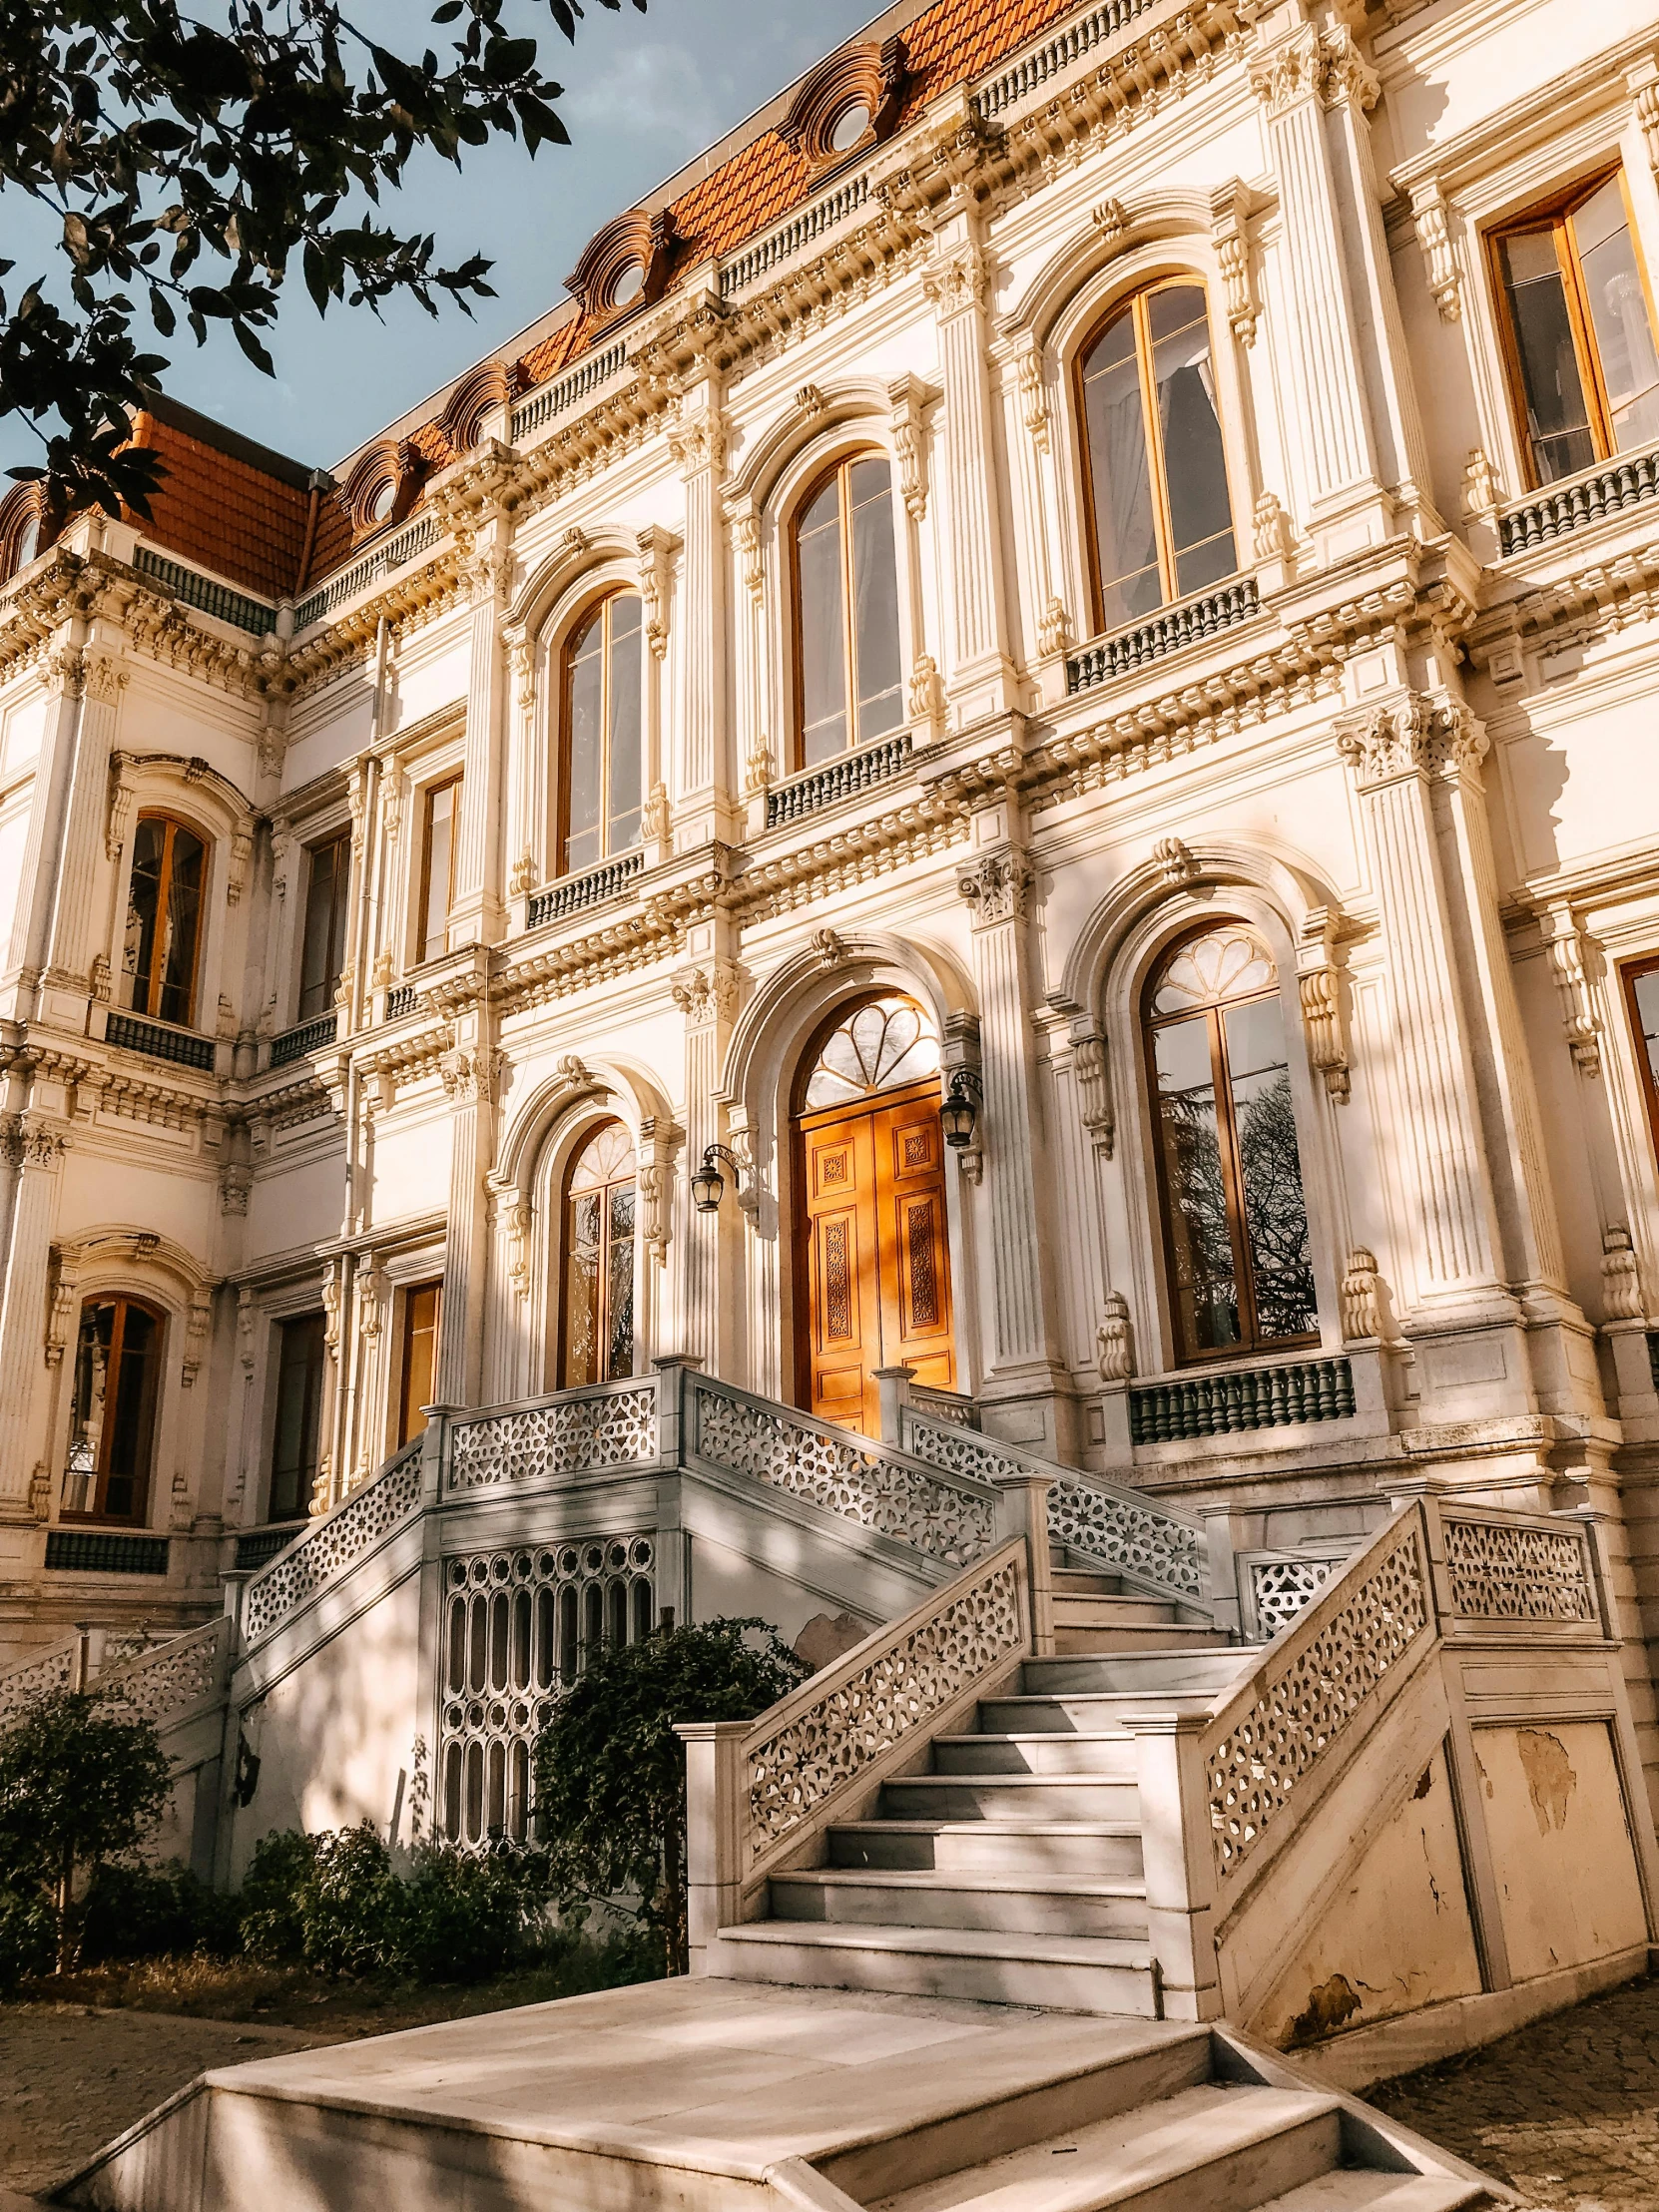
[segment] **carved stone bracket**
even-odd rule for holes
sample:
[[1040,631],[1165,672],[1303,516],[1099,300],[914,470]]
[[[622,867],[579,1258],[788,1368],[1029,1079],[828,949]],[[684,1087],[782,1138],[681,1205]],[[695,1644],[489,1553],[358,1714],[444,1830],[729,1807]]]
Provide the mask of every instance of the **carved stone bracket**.
[[193,1386],[204,1358],[211,1324],[213,1293],[212,1286],[202,1286],[193,1292],[186,1318],[185,1345],[181,1363],[181,1385],[187,1389]]
[[649,1115],[641,1120],[638,1133],[637,1180],[641,1213],[641,1229],[648,1257],[659,1266],[666,1266],[672,1226],[673,1161],[684,1134],[672,1121]]
[[907,512],[917,523],[925,517],[928,494],[923,408],[930,394],[928,387],[914,376],[906,375],[893,380],[888,387],[890,407],[890,429],[899,466],[899,485]]
[[1122,1382],[1130,1380],[1134,1373],[1132,1328],[1127,1300],[1122,1293],[1108,1291],[1103,1298],[1101,1319],[1097,1329],[1097,1361],[1101,1381],[1109,1382]]
[[1223,277],[1229,321],[1236,338],[1247,346],[1254,345],[1260,312],[1252,282],[1248,232],[1249,196],[1241,182],[1235,180],[1211,196],[1212,238]]
[[1539,916],[1541,932],[1560,1000],[1565,1035],[1574,1063],[1587,1077],[1599,1074],[1601,1065],[1598,1026],[1590,994],[1584,956],[1585,942],[1570,907],[1549,908]]
[[1022,334],[1015,365],[1022,417],[1027,431],[1038,451],[1045,454],[1050,450],[1050,413],[1042,350],[1034,335],[1028,331]]
[[1642,1321],[1645,1312],[1638,1264],[1627,1228],[1621,1224],[1608,1227],[1602,1236],[1603,1254],[1601,1267],[1603,1322]]
[[1436,181],[1429,179],[1413,187],[1409,202],[1432,295],[1443,321],[1455,324],[1461,317],[1460,276],[1444,199]]
[[1341,1318],[1345,1343],[1380,1340],[1383,1334],[1380,1294],[1380,1280],[1375,1256],[1365,1247],[1356,1247],[1349,1255],[1340,1295]]
[[1072,1036],[1072,1051],[1082,1119],[1095,1149],[1103,1159],[1111,1160],[1115,1145],[1115,1114],[1112,1101],[1105,1038],[1098,1029],[1090,1028]]
[[648,644],[654,656],[660,661],[666,655],[668,639],[667,617],[669,557],[677,541],[672,534],[655,524],[639,531],[637,542],[640,592]]

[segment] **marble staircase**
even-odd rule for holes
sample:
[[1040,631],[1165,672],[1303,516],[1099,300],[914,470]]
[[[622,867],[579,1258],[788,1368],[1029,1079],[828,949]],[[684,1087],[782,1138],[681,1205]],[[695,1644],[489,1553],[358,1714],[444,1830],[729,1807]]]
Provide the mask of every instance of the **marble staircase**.
[[1149,1938],[1135,1736],[1122,1724],[1128,1713],[1208,1711],[1256,1657],[1214,1628],[1173,1625],[1168,1604],[1091,1587],[1111,1578],[1058,1570],[1055,1579],[1056,1655],[1024,1660],[1015,1687],[978,1701],[968,1726],[932,1737],[923,1764],[883,1781],[873,1806],[827,1829],[825,1864],[772,1875],[768,1917],[724,1928],[711,1949],[709,1971],[760,1981],[881,1990],[1157,2017],[1163,2006]]

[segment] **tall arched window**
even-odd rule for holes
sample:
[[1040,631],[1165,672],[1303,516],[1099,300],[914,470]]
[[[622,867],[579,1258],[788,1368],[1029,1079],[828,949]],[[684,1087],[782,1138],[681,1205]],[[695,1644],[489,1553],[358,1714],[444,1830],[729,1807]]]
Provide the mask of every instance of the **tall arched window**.
[[69,1448],[64,1479],[63,1508],[66,1515],[143,1523],[147,1507],[165,1319],[147,1304],[121,1295],[89,1299],[82,1308],[77,1347]]
[[193,1017],[203,902],[207,873],[207,844],[192,829],[164,815],[143,815],[135,831],[124,961],[131,1009],[171,1023],[188,1026]]
[[616,591],[601,601],[574,630],[565,648],[563,774],[561,780],[560,873],[576,872],[639,843],[642,802],[642,602],[637,594]]
[[1145,1015],[1166,1242],[1179,1358],[1191,1361],[1244,1349],[1295,1344],[1317,1336],[1319,1324],[1282,1010],[1274,959],[1259,936],[1243,923],[1226,921],[1179,942],[1167,955],[1148,986]]
[[636,1172],[635,1147],[621,1121],[602,1123],[576,1153],[566,1178],[564,1216],[564,1291],[560,1349],[560,1387],[572,1387],[632,1375],[634,1365],[634,1320]]
[[1081,356],[1080,371],[1096,624],[1101,631],[1117,628],[1233,574],[1237,561],[1204,290],[1194,283],[1175,279],[1141,291],[1115,310]]
[[797,517],[794,539],[797,626],[797,767],[810,767],[897,729],[903,721],[895,550],[889,466],[885,456],[866,454],[841,462],[809,494]]

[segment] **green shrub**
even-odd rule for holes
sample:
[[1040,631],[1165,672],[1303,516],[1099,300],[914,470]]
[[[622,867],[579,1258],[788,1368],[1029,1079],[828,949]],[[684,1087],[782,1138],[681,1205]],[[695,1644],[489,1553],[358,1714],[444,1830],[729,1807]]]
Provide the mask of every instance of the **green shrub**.
[[9,1994],[22,1979],[46,1973],[53,1964],[56,1947],[56,1928],[54,1916],[41,1897],[0,1888],[0,1994]]
[[179,1861],[157,1868],[108,1861],[95,1872],[81,1911],[79,1957],[88,1966],[107,1960],[203,1953],[220,1957],[233,1956],[242,1945],[237,1902],[213,1892]]
[[303,1962],[331,1976],[398,1970],[404,1889],[392,1870],[388,1846],[367,1820],[359,1826],[321,1834],[313,1839],[314,1864],[299,1889]]
[[104,1862],[134,1853],[158,1828],[171,1790],[170,1768],[154,1726],[119,1698],[64,1690],[34,1699],[0,1738],[0,1880],[17,1893],[50,1904],[57,1930],[57,1965],[62,1972],[74,1963],[80,1892]]
[[304,1888],[314,1872],[318,1839],[293,1830],[270,1832],[258,1842],[238,1898],[243,1947],[252,1957],[272,1964],[298,1963],[304,1950],[304,1924],[301,1899]]
[[606,1646],[591,1656],[583,1673],[561,1693],[535,1747],[536,1834],[549,1856],[550,1882],[566,1914],[597,1902],[630,1906],[656,1941],[667,1973],[687,1971],[684,1749],[674,1732],[676,1722],[753,1718],[787,1695],[810,1671],[767,1624],[754,1618],[730,1618],[659,1632],[632,1646]]
[[411,1877],[403,1887],[397,1963],[401,1970],[423,1981],[471,1981],[485,1979],[504,1970],[518,1955],[527,1930],[540,1918],[546,1887],[536,1859],[510,1850],[471,1856],[444,1842],[418,1848]]

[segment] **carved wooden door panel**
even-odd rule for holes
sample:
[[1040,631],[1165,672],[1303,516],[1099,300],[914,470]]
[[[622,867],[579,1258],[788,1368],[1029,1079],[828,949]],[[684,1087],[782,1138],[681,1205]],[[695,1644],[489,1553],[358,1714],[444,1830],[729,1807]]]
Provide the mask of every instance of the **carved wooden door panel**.
[[926,1091],[850,1114],[810,1116],[801,1125],[807,1275],[801,1333],[806,1402],[813,1413],[876,1437],[879,1432],[879,1391],[873,1372],[881,1366],[909,1362],[921,1382],[950,1389],[955,1383],[941,1129],[935,1084]]
[[831,1120],[804,1129],[804,1175],[807,1219],[807,1309],[805,1339],[810,1410],[818,1416],[867,1430],[869,1414],[878,1414],[878,1388],[869,1376],[880,1363],[880,1296],[876,1249],[876,1185],[871,1116],[863,1114]]
[[871,1115],[877,1198],[877,1247],[881,1300],[882,1365],[910,1364],[917,1382],[946,1389],[955,1387],[942,1139],[937,1093],[883,1107]]

